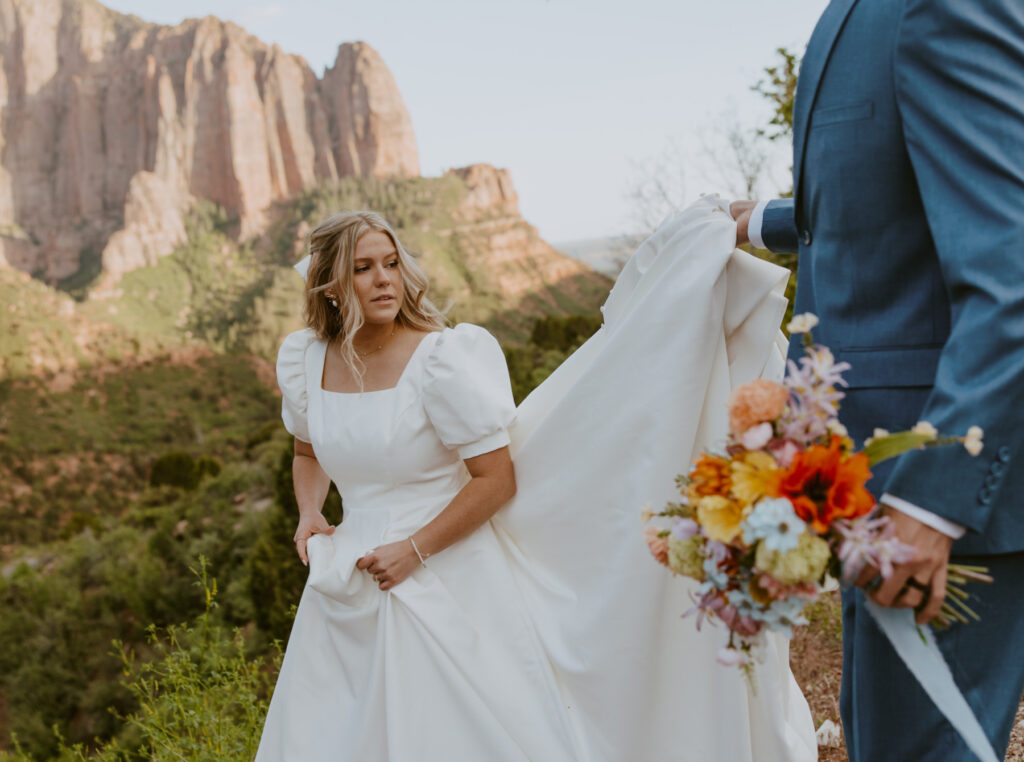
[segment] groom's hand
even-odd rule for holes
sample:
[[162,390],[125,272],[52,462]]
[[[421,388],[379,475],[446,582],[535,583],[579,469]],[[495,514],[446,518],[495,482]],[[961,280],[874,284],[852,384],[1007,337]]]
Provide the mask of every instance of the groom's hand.
[[899,511],[885,505],[884,510],[892,522],[895,535],[901,542],[914,548],[915,553],[912,559],[902,564],[895,565],[892,575],[878,584],[875,580],[880,579],[878,570],[871,566],[866,567],[858,578],[856,584],[871,589],[873,585],[878,585],[868,596],[880,606],[914,608],[917,612],[916,621],[920,624],[927,624],[939,613],[945,598],[948,566],[951,546],[953,541],[949,536]]
[[749,243],[748,228],[752,211],[756,205],[755,201],[744,200],[740,201],[735,201],[730,204],[730,214],[737,223],[737,236],[736,247]]

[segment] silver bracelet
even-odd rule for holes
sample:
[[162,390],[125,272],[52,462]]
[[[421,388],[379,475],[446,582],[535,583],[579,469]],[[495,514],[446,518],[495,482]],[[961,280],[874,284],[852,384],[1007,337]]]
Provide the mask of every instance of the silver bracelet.
[[414,551],[419,559],[422,566],[426,568],[425,556],[421,553],[412,535],[408,537]]

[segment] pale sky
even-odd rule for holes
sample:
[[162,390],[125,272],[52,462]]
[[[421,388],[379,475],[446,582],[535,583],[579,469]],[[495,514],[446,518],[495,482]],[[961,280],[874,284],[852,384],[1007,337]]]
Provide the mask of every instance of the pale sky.
[[[523,214],[551,242],[618,234],[635,227],[636,211],[628,196],[646,167],[659,162],[671,144],[677,147],[670,173],[684,178],[687,198],[705,191],[728,191],[709,166],[703,144],[714,144],[724,125],[739,120],[753,126],[765,121],[767,106],[751,88],[780,45],[802,52],[826,0],[394,0],[265,0],[109,0],[105,5],[159,23],[175,24],[188,17],[211,15],[234,21],[256,36],[306,58],[318,75],[333,62],[339,43],[362,39],[380,52],[392,72],[411,115],[417,138],[422,174],[435,177],[448,168],[482,161],[511,170]],[[786,184],[787,147],[778,146],[762,192],[767,194]]]

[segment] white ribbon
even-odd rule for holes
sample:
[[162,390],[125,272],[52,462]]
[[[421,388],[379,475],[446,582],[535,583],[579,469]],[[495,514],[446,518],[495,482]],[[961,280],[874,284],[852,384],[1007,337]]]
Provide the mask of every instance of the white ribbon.
[[308,255],[292,267],[300,274],[304,281],[308,281],[307,275],[311,260],[311,255]]
[[955,682],[949,667],[939,649],[930,627],[918,627],[914,621],[914,613],[909,609],[886,608],[867,600],[867,608],[902,660],[937,707],[958,732],[972,752],[983,762],[1000,762],[977,718]]

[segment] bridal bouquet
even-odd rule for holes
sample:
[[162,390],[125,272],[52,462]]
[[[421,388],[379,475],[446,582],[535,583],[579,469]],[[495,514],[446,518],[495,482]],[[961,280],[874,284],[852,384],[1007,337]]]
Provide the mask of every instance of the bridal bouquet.
[[[812,343],[811,330],[818,321],[813,314],[797,316],[788,327],[791,334],[804,334],[805,354],[798,364],[790,360],[783,383],[759,379],[736,389],[728,403],[730,431],[723,454],[703,453],[687,475],[676,478],[683,500],[668,504],[660,513],[646,512],[647,522],[656,515],[670,520],[671,526],[647,526],[644,533],[654,558],[674,571],[702,582],[694,608],[687,615],[696,614],[698,629],[705,619],[720,620],[729,628],[729,642],[719,651],[719,662],[746,667],[766,630],[792,635],[793,626],[806,623],[802,610],[822,592],[830,578],[852,582],[869,562],[888,578],[895,564],[910,560],[914,550],[895,539],[889,519],[875,513],[875,499],[865,487],[872,465],[913,448],[961,443],[973,456],[982,451],[982,429],[973,426],[964,437],[942,436],[926,421],[910,430],[891,434],[878,428],[859,453],[837,416],[848,363],[836,363],[829,348]],[[939,625],[975,617],[960,586],[969,579],[989,580],[978,567],[951,566],[949,594],[938,621]]]

